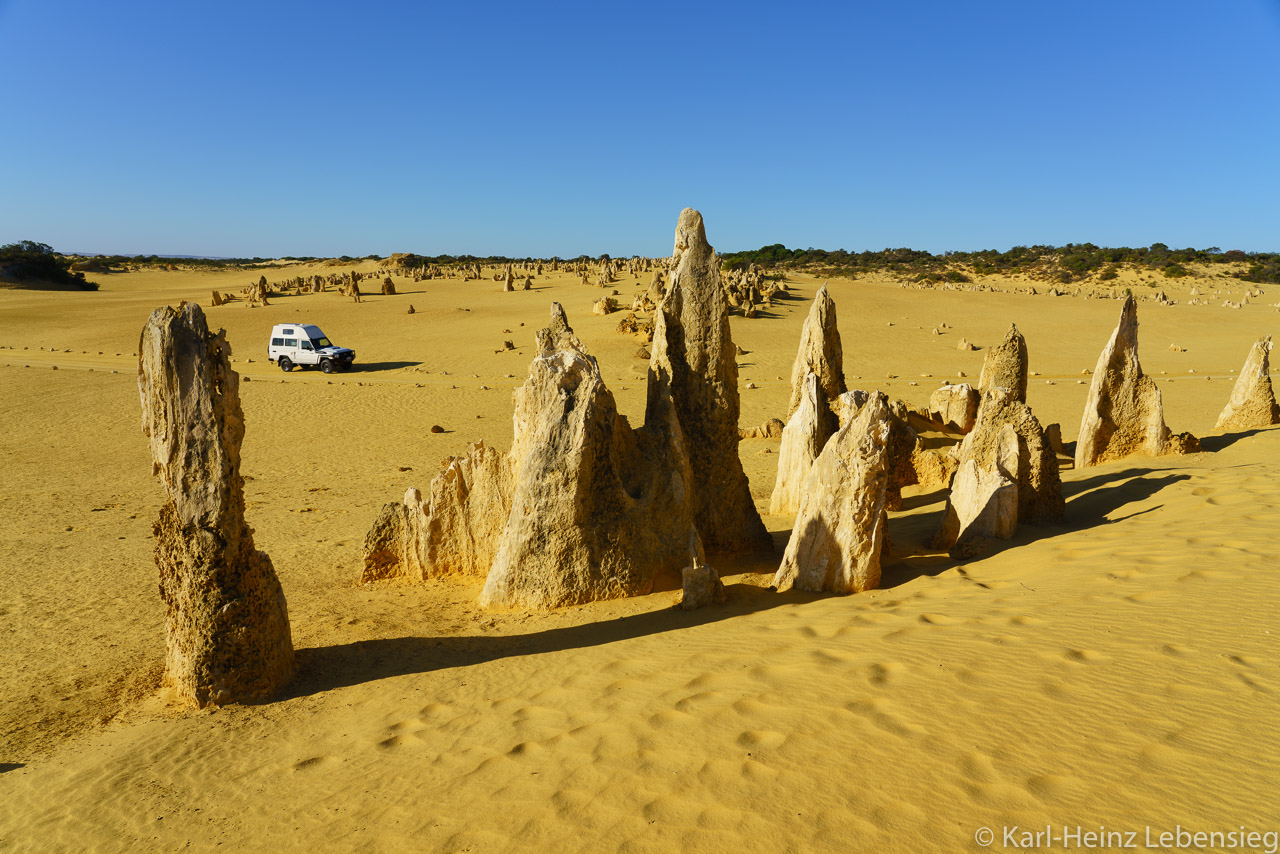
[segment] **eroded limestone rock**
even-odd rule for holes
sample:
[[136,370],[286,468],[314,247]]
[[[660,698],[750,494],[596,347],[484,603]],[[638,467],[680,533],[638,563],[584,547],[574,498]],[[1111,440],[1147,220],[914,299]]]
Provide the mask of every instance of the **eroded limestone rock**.
[[695,535],[690,537],[689,550],[689,564],[682,569],[682,599],[679,607],[683,610],[693,610],[711,604],[722,604],[726,599],[724,585],[715,569],[706,564],[705,557],[699,538]]
[[929,402],[929,413],[932,420],[962,433],[967,433],[972,429],[975,422],[981,395],[968,383],[942,385],[931,394]]
[[143,432],[148,438],[156,472],[168,495],[154,528],[161,597],[166,607],[166,657],[164,681],[180,697],[199,706],[248,701],[267,697],[292,676],[294,660],[286,601],[268,554],[255,548],[252,530],[245,521],[240,456],[245,423],[238,395],[239,377],[230,366],[230,352],[223,332],[211,334],[200,306],[184,302],[177,310],[165,305],[149,316],[139,343],[139,385]]
[[702,215],[688,208],[681,212],[676,229],[671,281],[656,314],[650,371],[650,403],[655,392],[654,373],[665,375],[676,418],[685,439],[697,489],[694,496],[697,528],[708,551],[723,553],[772,550],[772,541],[756,510],[738,454],[739,392],[735,349],[730,330],[727,298],[720,281],[720,264],[706,238]]
[[1120,459],[1135,454],[1160,455],[1169,452],[1170,432],[1164,421],[1161,394],[1154,381],[1143,373],[1138,358],[1138,324],[1136,303],[1131,295],[1125,299],[1118,325],[1100,356],[1093,375],[1076,445],[1075,467],[1082,468]]
[[[960,466],[973,459],[982,470],[1003,469],[1008,477],[1017,484],[1018,506],[1017,520],[1028,523],[1037,523],[1059,521],[1064,517],[1065,509],[1057,457],[1039,422],[1028,405],[1014,398],[1008,389],[997,387],[983,394],[974,428],[954,450],[955,459]],[[1016,454],[1012,459],[1008,441],[1008,429],[1017,436]]]
[[881,554],[885,536],[886,488],[888,484],[888,450],[891,428],[886,396],[878,393],[859,410],[857,415],[831,438],[809,471],[796,521],[781,564],[773,580],[776,588],[847,593],[871,589],[879,585]]
[[485,577],[492,563],[497,543],[509,513],[514,478],[508,456],[479,442],[469,446],[466,454],[446,459],[442,469],[431,482],[426,501],[416,487],[407,490],[403,502],[386,504],[366,536],[361,582],[400,576],[419,580],[448,575]]
[[529,377],[516,394],[515,433],[511,457],[517,463],[511,509],[480,599],[482,606],[552,607],[649,592],[660,575],[675,575],[685,564],[691,540],[700,543],[694,524],[694,481],[683,436],[669,395],[660,391],[669,384],[663,376],[651,384],[645,425],[634,432],[617,410],[596,363],[569,329],[557,304],[550,327],[539,332],[539,354],[532,363]]
[[1017,483],[998,467],[982,468],[973,458],[961,464],[953,480],[942,526],[934,541],[935,548],[948,549],[956,559],[976,556],[986,539],[1010,539],[1017,529],[1018,489]]
[[818,374],[810,372],[803,380],[800,404],[790,418],[782,433],[776,480],[770,501],[769,515],[787,515],[796,513],[800,506],[806,479],[810,468],[838,427],[837,417],[830,411]]
[[817,293],[802,329],[800,342],[791,377],[791,396],[788,409],[788,419],[801,405],[807,374],[816,374],[825,401],[833,401],[846,391],[842,345],[837,323],[836,307],[824,284]]
[[1008,388],[1016,400],[1025,402],[1028,382],[1028,354],[1025,339],[1012,323],[1010,329],[1001,343],[989,348],[985,355],[978,385],[978,392],[984,392],[992,388]]
[[1280,423],[1280,409],[1275,398],[1269,372],[1269,352],[1272,346],[1271,335],[1260,339],[1253,345],[1233,387],[1229,401],[1217,420],[1214,430],[1239,431],[1269,426]]
[[[868,402],[884,396],[889,414],[890,431],[887,464],[888,478],[886,504],[888,510],[900,510],[902,498],[901,491],[904,487],[921,483],[919,473],[924,472],[931,479],[936,468],[933,452],[926,450],[917,432],[910,424],[911,410],[903,401],[889,398],[878,391],[869,392],[855,388],[839,396],[832,407],[838,419],[840,429],[856,418]],[[947,467],[945,471],[950,472],[954,467]]]
[[739,433],[741,439],[781,438],[786,425],[782,420],[775,417],[771,417],[754,428],[740,428]]

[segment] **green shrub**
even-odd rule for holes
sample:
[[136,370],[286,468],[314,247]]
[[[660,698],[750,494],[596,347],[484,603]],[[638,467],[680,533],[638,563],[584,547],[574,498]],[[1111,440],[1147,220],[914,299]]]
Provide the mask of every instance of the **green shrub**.
[[70,285],[85,290],[97,290],[98,284],[86,281],[82,273],[70,271],[71,261],[53,250],[49,245],[27,240],[0,246],[0,270],[6,278],[22,283],[44,283]]

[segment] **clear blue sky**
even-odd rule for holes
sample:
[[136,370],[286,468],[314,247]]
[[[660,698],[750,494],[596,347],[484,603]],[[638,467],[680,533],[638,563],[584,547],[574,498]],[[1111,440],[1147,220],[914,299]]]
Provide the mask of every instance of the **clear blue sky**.
[[667,255],[678,211],[688,205],[703,211],[712,243],[725,252],[770,244],[855,250],[905,246],[936,251],[1082,242],[1280,250],[1280,0],[1109,0],[969,2],[718,3],[244,2],[0,0],[0,82],[5,96],[0,136],[0,243],[32,238],[64,251],[264,256],[416,253]]

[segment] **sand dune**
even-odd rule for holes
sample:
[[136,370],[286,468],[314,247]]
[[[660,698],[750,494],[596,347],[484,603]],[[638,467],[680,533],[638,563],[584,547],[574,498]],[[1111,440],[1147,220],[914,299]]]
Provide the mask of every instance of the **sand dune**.
[[[261,850],[971,850],[978,827],[1066,825],[1125,830],[1277,830],[1280,579],[1280,429],[1218,435],[1211,430],[1252,341],[1276,328],[1276,309],[1258,303],[1236,310],[1184,304],[1195,279],[1165,289],[1180,305],[1140,304],[1142,366],[1161,386],[1168,425],[1204,437],[1207,454],[1135,459],[1063,474],[1067,522],[1026,528],[984,558],[960,564],[926,547],[943,511],[943,492],[910,491],[889,525],[895,552],[880,590],[843,598],[767,591],[792,519],[765,517],[780,553],[720,566],[730,603],[692,613],[671,610],[677,591],[536,614],[479,610],[476,583],[356,584],[362,536],[381,505],[432,478],[441,459],[479,438],[503,448],[511,442],[511,389],[522,381],[549,301],[559,300],[633,425],[643,417],[645,362],[635,358],[636,338],[613,331],[619,316],[591,316],[599,291],[566,274],[537,279],[531,292],[502,293],[494,281],[396,281],[397,296],[367,295],[359,306],[331,292],[205,309],[211,326],[225,327],[243,378],[247,514],[287,593],[300,674],[278,701],[190,713],[171,708],[156,691],[165,642],[149,533],[162,499],[139,428],[135,349],[144,318],[155,306],[247,285],[246,273],[142,272],[103,277],[99,293],[0,291],[0,620],[9,641],[0,650],[0,846],[7,850],[236,849]],[[1016,321],[1030,348],[1029,405],[1073,441],[1091,370],[1120,312],[1116,300],[903,289],[884,277],[833,281],[850,387],[877,388],[920,406],[941,381],[978,377],[984,353],[957,350],[961,336],[985,347]],[[799,327],[821,279],[796,276],[791,299],[753,320],[734,317],[745,427],[785,413]],[[291,320],[314,322],[359,357],[349,374],[281,373],[265,360],[269,326]],[[744,440],[740,455],[762,513],[774,482],[778,440]],[[277,276],[334,271],[301,265]],[[1119,286],[1153,290],[1129,275]],[[629,301],[634,279],[615,285]]]

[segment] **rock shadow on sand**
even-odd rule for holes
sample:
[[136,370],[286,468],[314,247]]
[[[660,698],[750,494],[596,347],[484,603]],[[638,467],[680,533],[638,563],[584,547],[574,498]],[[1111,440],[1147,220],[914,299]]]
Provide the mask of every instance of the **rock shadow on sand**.
[[1255,428],[1242,431],[1225,433],[1213,436],[1207,436],[1200,439],[1200,448],[1206,452],[1215,452],[1223,450],[1241,440],[1255,436],[1271,428]]
[[535,655],[591,647],[728,620],[791,603],[792,599],[748,583],[726,584],[729,600],[725,605],[692,611],[664,608],[611,620],[557,628],[524,634],[385,638],[296,650],[297,676],[269,702],[278,702],[388,678],[475,665],[510,657]]
[[[880,589],[891,589],[925,576],[932,577],[959,566],[965,565],[1038,540],[1116,523],[1157,510],[1159,506],[1116,517],[1112,515],[1125,506],[1145,501],[1177,482],[1189,480],[1191,475],[1150,468],[1131,468],[1121,471],[1106,472],[1062,485],[1066,500],[1066,521],[1020,527],[1012,540],[988,540],[981,555],[961,561],[928,547],[883,566]],[[905,543],[928,543],[933,533],[941,523],[944,510],[890,520],[890,541]]]

